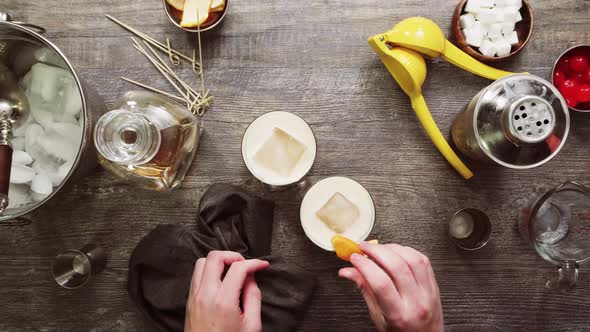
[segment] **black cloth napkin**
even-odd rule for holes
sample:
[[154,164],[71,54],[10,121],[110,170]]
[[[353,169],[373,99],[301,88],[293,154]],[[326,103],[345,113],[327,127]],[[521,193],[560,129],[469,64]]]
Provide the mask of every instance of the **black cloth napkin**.
[[236,251],[248,258],[261,258],[270,262],[270,266],[267,270],[256,273],[255,278],[262,293],[262,323],[264,331],[292,331],[297,326],[310,302],[316,283],[315,275],[295,265],[287,263],[280,257],[270,256],[274,203],[253,196],[241,189],[230,185],[217,184],[210,187],[201,199],[196,230],[174,225],[160,225],[142,239],[132,253],[129,264],[128,292],[141,311],[163,331],[183,331],[186,303],[195,262],[199,257],[204,257],[212,250],[227,250]]

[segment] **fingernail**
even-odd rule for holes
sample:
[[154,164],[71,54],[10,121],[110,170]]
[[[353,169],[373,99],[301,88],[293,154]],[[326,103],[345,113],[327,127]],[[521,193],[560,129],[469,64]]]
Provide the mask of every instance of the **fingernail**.
[[360,259],[360,255],[356,253],[353,253],[350,258],[351,262],[354,262],[359,260]]
[[341,269],[338,273],[339,277],[344,278],[348,278],[350,277],[348,271],[346,270]]

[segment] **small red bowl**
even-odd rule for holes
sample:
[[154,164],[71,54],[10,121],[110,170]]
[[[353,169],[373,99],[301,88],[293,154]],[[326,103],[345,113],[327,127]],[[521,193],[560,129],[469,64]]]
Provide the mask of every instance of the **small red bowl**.
[[[555,72],[559,66],[568,66],[565,61],[571,56],[576,53],[585,54],[590,63],[590,45],[584,44],[580,44],[572,47],[563,52],[558,58],[555,63],[551,75],[551,81],[563,95],[562,87],[558,85],[555,81]],[[580,112],[590,112],[590,102],[583,103],[579,103],[576,107],[568,107],[572,110]],[[590,81],[586,80],[585,84],[590,85]],[[568,79],[574,76],[572,75],[568,75]],[[590,70],[590,66],[589,68],[586,70]],[[564,93],[564,98],[566,97]]]

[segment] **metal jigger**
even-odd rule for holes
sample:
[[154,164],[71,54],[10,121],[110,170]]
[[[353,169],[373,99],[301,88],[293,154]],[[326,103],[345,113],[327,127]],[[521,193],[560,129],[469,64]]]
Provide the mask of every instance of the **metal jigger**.
[[9,189],[13,150],[10,142],[14,129],[18,128],[24,120],[28,117],[30,109],[27,97],[22,89],[19,85],[14,75],[4,64],[0,63],[0,215],[5,211],[9,203],[8,193]]

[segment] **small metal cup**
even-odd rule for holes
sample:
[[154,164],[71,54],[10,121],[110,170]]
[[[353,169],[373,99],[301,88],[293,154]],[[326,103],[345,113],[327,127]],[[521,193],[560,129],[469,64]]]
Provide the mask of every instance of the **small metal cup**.
[[464,250],[473,251],[483,248],[489,241],[491,237],[491,223],[489,217],[481,210],[470,208],[457,211],[450,219],[448,225],[448,235],[452,242],[458,247]]
[[93,244],[90,244],[79,250],[68,250],[56,256],[52,268],[53,277],[58,284],[64,288],[69,289],[76,289],[81,287],[87,283],[92,275],[95,275],[103,271],[106,265],[106,254],[103,248]]
[[195,32],[205,32],[211,30],[217,26],[221,23],[225,17],[228,10],[229,4],[229,0],[226,0],[225,7],[223,11],[221,12],[221,16],[212,24],[206,27],[201,28],[200,30],[197,28],[186,28],[181,26],[174,16],[171,11],[171,7],[166,0],[163,0],[164,9],[168,17],[173,24],[177,27],[185,31],[194,33]]

